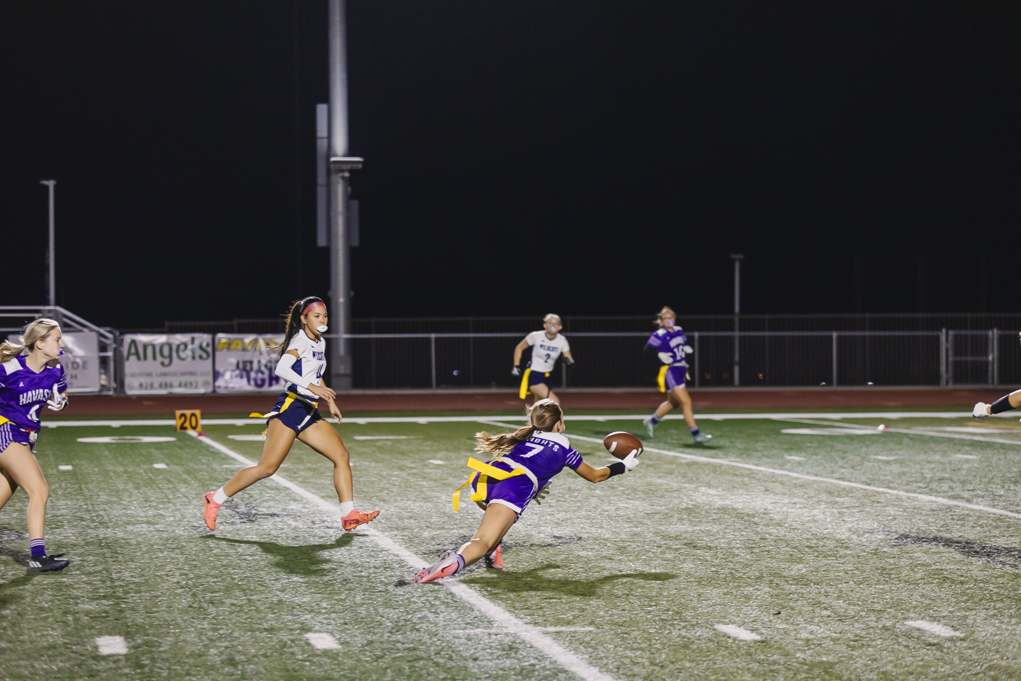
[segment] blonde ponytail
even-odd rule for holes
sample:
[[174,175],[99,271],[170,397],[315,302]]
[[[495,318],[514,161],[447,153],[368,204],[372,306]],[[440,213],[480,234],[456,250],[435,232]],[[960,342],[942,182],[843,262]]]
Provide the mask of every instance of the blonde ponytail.
[[0,363],[6,362],[20,355],[26,350],[30,352],[34,349],[35,343],[45,337],[54,329],[59,327],[58,322],[47,318],[41,318],[35,320],[26,326],[21,339],[21,343],[14,343],[10,341],[4,341],[0,346]]
[[531,438],[535,431],[551,432],[563,417],[563,411],[559,404],[548,398],[536,401],[526,412],[530,420],[530,424],[510,434],[493,435],[483,431],[476,434],[476,446],[475,451],[486,454],[493,454],[500,456],[508,453],[517,445]]

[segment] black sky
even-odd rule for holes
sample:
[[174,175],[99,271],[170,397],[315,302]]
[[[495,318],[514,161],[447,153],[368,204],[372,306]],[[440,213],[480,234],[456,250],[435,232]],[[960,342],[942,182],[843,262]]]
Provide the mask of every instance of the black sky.
[[[351,153],[367,158],[352,184],[361,207],[362,243],[352,254],[355,316],[650,313],[665,303],[689,313],[727,313],[732,303],[730,252],[744,252],[745,312],[1021,311],[1013,277],[1020,246],[1021,2],[660,2],[348,0]],[[46,192],[38,180],[57,179],[58,297],[66,307],[100,324],[128,328],[178,321],[276,317],[295,296],[326,293],[328,254],[315,246],[314,104],[327,101],[326,2],[36,2],[0,0],[0,226],[5,274],[0,304],[42,303],[45,298]],[[860,298],[855,293],[855,259],[860,263]]]

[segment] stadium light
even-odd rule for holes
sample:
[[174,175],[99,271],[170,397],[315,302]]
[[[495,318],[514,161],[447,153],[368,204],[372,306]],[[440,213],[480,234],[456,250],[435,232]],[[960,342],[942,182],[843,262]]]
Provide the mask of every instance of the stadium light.
[[55,180],[44,180],[39,183],[48,186],[49,202],[49,272],[48,281],[49,285],[48,300],[49,307],[55,307],[55,222]]
[[743,254],[731,254],[734,265],[734,329],[735,333],[734,340],[733,375],[735,386],[739,386],[739,335],[740,295],[740,264],[743,259]]

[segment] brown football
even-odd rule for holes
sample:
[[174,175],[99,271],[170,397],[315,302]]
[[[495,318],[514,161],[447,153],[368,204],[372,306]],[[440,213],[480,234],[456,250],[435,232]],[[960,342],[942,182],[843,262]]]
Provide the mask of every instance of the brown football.
[[643,450],[643,446],[640,440],[632,434],[622,431],[618,431],[608,434],[604,439],[603,444],[610,453],[619,459],[623,459],[633,451],[637,450],[639,457]]

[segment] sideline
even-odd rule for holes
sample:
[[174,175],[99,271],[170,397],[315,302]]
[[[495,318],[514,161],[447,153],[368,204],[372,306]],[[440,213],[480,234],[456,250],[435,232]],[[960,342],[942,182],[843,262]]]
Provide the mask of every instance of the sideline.
[[[494,621],[547,655],[565,669],[588,681],[614,681],[611,677],[594,667],[547,636],[538,628],[525,623],[469,587],[457,581],[451,582],[444,580],[440,583],[461,599]],[[363,526],[361,530],[383,548],[401,559],[415,570],[429,566],[426,562],[385,535],[375,529]],[[340,518],[340,507],[275,474],[268,478],[309,501],[321,509]],[[188,431],[196,439],[247,466],[255,466],[255,462],[202,434]]]
[[[710,421],[767,419],[772,420],[803,418],[828,419],[835,420],[857,418],[874,418],[894,420],[904,418],[967,418],[971,413],[954,411],[950,412],[859,412],[805,413],[791,412],[769,413],[739,413],[699,414],[698,419]],[[356,424],[361,425],[373,423],[466,423],[489,419],[494,420],[524,420],[525,416],[483,415],[469,416],[353,417],[345,419],[342,423],[347,425]],[[141,426],[175,426],[174,419],[154,419],[114,420],[101,420],[45,421],[42,426],[48,428],[102,426],[114,427]],[[566,421],[640,421],[647,418],[648,414],[627,415],[609,415],[584,415],[566,416]],[[264,425],[266,420],[258,418],[246,418],[224,419],[211,418],[202,420],[205,425]],[[662,420],[683,420],[683,415],[668,415]]]
[[[917,493],[867,485],[842,480],[804,474],[745,463],[686,454],[652,447],[644,447],[644,452],[652,452],[704,463],[734,467],[786,476],[799,479],[888,494],[1004,516],[1021,519],[1021,514],[985,506]],[[602,440],[597,438],[568,434],[569,440],[580,440],[593,443],[602,444]],[[508,428],[515,428],[515,426],[495,421],[480,421],[480,423]]]

